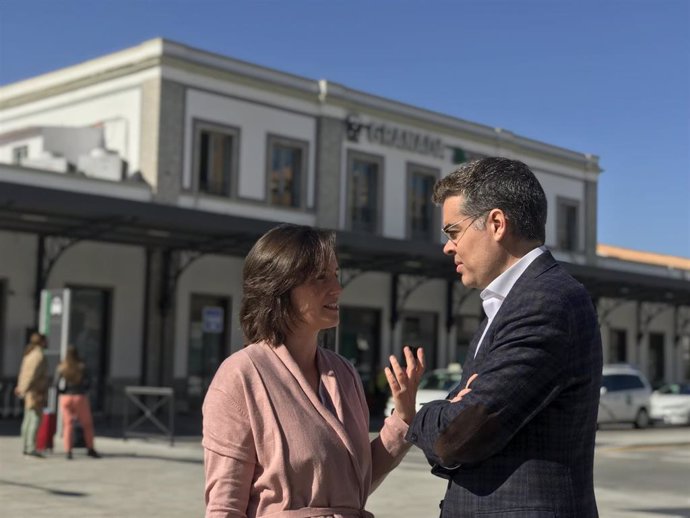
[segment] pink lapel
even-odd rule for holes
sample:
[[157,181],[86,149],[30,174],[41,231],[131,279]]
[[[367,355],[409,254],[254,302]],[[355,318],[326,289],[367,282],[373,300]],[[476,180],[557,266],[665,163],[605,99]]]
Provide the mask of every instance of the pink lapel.
[[346,448],[356,471],[360,477],[365,476],[362,472],[359,454],[355,444],[343,425],[344,410],[341,392],[338,388],[338,383],[334,369],[330,362],[320,349],[317,350],[317,363],[320,374],[320,380],[326,389],[336,410],[337,416],[332,413],[321,401],[318,394],[314,392],[286,347],[282,345],[274,348],[267,344],[262,344],[261,351],[271,351],[287,369],[297,383],[296,388],[309,399],[313,406],[326,422],[336,433]]

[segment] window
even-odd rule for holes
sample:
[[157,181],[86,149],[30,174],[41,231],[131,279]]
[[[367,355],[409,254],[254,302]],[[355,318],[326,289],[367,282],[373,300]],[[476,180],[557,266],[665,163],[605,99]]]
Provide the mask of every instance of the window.
[[408,189],[407,202],[408,224],[408,237],[413,240],[432,241],[437,238],[437,231],[438,221],[437,212],[431,200],[433,187],[438,177],[437,170],[411,164],[408,168]]
[[558,249],[568,251],[576,251],[579,249],[578,242],[578,222],[579,202],[572,200],[559,199],[557,205],[558,209],[557,214],[557,245]]
[[236,181],[238,158],[239,129],[204,123],[197,123],[195,127],[195,162],[196,189],[200,192],[222,196],[229,196],[233,194],[233,185]]
[[17,165],[21,164],[22,160],[28,157],[28,148],[27,144],[22,146],[14,147],[12,150],[12,163]]
[[637,375],[627,374],[614,374],[610,375],[603,375],[602,384],[609,392],[613,392],[625,390],[643,389],[645,388],[644,384]]
[[432,312],[416,311],[406,311],[401,315],[402,325],[401,343],[413,347],[426,347],[425,353],[427,365],[427,369],[431,370],[438,367],[440,363],[439,359],[440,351],[437,339],[437,314]]
[[625,363],[627,356],[627,332],[623,329],[611,329],[609,337],[610,337],[609,344],[609,354],[608,363]]
[[268,202],[273,205],[299,208],[305,206],[306,166],[308,144],[302,141],[272,136],[268,137]]
[[348,156],[348,177],[347,200],[347,225],[350,230],[369,233],[378,233],[380,226],[381,194],[380,183],[382,175],[383,165],[382,157],[351,152]]

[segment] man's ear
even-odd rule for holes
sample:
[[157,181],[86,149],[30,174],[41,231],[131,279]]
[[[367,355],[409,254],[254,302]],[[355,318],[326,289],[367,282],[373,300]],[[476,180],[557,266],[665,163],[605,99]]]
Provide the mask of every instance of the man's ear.
[[500,209],[492,209],[489,214],[487,221],[488,226],[492,236],[495,240],[500,242],[507,237],[508,231],[508,222],[504,212]]

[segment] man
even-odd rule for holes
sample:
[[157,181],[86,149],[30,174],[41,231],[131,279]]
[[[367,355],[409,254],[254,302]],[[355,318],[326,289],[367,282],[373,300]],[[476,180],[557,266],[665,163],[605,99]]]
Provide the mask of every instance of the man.
[[454,257],[457,272],[466,287],[479,289],[486,317],[470,345],[460,386],[447,399],[427,404],[417,413],[406,438],[423,450],[432,466],[432,473],[449,480],[447,492],[441,506],[443,518],[492,516],[513,518],[530,517],[588,518],[598,516],[593,487],[593,456],[602,364],[600,334],[595,310],[587,291],[564,270],[544,247],[547,206],[545,194],[534,174],[522,162],[501,158],[485,158],[464,165],[435,184],[433,202],[442,206],[446,254]]

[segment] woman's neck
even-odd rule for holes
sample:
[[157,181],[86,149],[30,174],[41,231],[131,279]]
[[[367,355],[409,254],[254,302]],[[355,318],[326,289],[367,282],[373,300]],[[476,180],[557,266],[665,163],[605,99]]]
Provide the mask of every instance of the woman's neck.
[[291,333],[286,339],[284,344],[299,367],[303,374],[315,390],[318,388],[318,371],[316,357],[318,342],[318,334],[310,333]]

